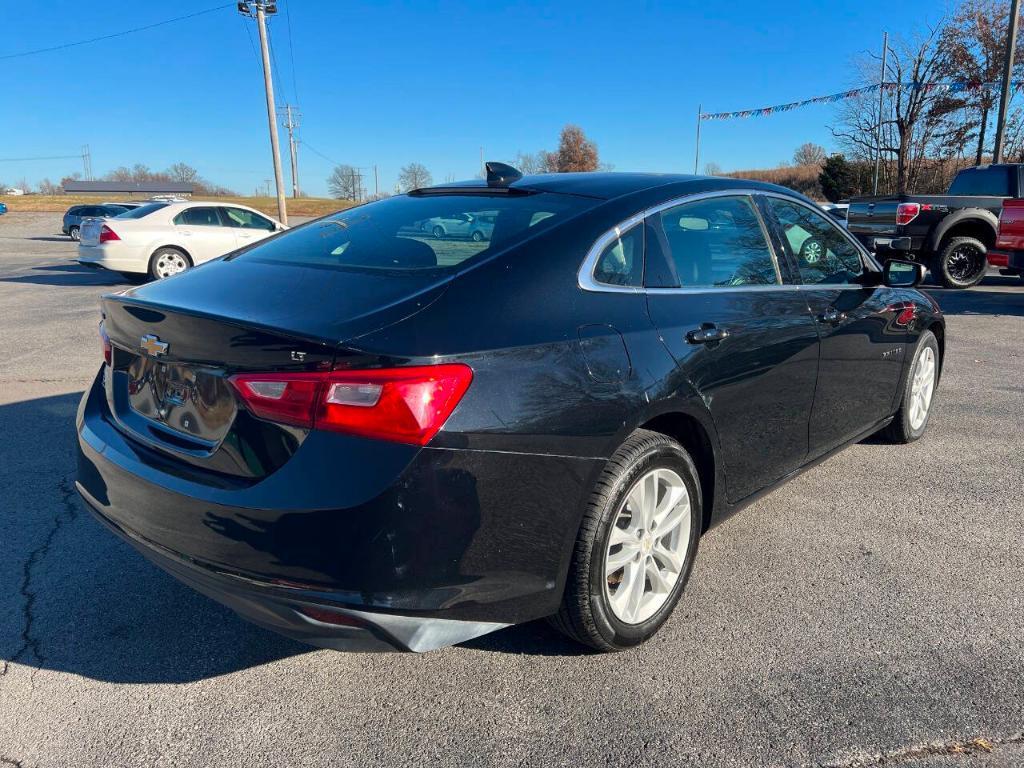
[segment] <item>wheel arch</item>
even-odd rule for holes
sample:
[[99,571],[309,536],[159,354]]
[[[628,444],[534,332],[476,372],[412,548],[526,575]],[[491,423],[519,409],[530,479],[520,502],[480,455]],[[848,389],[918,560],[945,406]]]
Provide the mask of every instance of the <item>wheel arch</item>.
[[696,466],[701,486],[702,506],[702,532],[707,531],[710,526],[715,506],[717,479],[717,467],[715,446],[708,428],[694,415],[681,411],[669,411],[658,415],[639,425],[639,428],[660,433],[677,441],[688,451]]
[[152,247],[150,251],[149,261],[150,263],[156,252],[162,249],[172,249],[181,252],[189,261],[193,268],[196,264],[195,260],[189,251],[184,247],[176,243],[161,243]]
[[968,209],[957,212],[945,218],[935,230],[929,242],[929,250],[934,253],[938,253],[941,249],[952,237],[972,237],[979,240],[988,248],[994,247],[998,228],[998,220],[995,215],[985,209]]

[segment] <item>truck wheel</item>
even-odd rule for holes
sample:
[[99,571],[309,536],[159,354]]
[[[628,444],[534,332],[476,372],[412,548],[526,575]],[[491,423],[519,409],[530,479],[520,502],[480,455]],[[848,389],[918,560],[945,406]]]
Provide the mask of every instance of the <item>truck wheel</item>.
[[987,271],[986,247],[981,241],[970,237],[955,237],[946,242],[935,259],[935,270],[942,283],[949,288],[964,289],[972,287],[982,280]]

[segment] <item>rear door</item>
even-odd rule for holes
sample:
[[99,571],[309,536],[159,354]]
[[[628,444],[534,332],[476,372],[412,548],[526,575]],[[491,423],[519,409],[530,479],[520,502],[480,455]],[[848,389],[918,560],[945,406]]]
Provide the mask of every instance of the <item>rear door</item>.
[[800,292],[816,322],[821,341],[818,379],[810,423],[810,451],[813,458],[853,438],[892,413],[906,352],[907,328],[896,323],[902,307],[893,298],[893,292],[883,286],[865,287],[861,284],[867,257],[841,229],[815,208],[791,198],[765,196],[764,205],[795,279],[802,285]]
[[[808,421],[813,401],[818,359],[818,337],[815,324],[796,286],[783,284],[783,270],[767,238],[760,214],[749,195],[713,194],[671,206],[648,217],[647,273],[646,278],[649,313],[678,365],[679,385],[697,391],[709,408],[720,438],[729,499],[734,502],[754,493],[801,466],[808,453]],[[660,276],[659,262],[664,264],[665,277]]]
[[173,220],[173,225],[181,236],[181,243],[188,251],[195,264],[201,263],[233,251],[236,247],[236,238],[234,229],[225,225],[216,206],[193,206],[178,213]]

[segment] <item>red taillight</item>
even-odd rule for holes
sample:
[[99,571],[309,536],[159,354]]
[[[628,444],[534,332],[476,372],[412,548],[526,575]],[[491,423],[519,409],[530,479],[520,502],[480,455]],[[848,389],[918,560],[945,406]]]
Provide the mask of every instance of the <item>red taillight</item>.
[[353,371],[333,371],[320,373],[244,374],[233,376],[230,380],[249,409],[259,418],[310,428],[329,430],[378,439],[423,445],[429,442],[451,414],[471,383],[473,371],[463,363],[431,366]]
[[919,214],[921,210],[921,205],[917,203],[901,203],[897,206],[896,219],[897,225],[906,225],[913,221]]
[[100,336],[103,349],[103,356],[106,365],[112,365],[112,348],[110,340],[106,332],[102,321],[101,321],[98,328],[99,336]]
[[104,224],[100,229],[99,238],[99,242],[101,243],[113,241],[120,241],[120,236],[108,226]]

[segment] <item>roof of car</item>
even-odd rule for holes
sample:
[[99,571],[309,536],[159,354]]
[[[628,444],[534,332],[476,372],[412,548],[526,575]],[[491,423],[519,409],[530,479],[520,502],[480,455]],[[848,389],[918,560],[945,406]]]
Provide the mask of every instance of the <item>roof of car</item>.
[[[580,195],[603,199],[609,199],[669,184],[702,179],[707,177],[679,174],[635,173],[629,172],[579,172],[577,173],[558,173],[531,175],[524,176],[508,185],[512,188]],[[453,188],[457,189],[478,188],[488,188],[488,183],[480,178],[468,181],[454,182],[432,186],[428,189]]]

